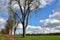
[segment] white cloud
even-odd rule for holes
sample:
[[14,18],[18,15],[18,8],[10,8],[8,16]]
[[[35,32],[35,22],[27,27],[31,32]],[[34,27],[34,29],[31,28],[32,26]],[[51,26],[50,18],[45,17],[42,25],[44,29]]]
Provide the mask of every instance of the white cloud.
[[[26,29],[26,33],[32,34],[32,33],[36,34],[37,33],[43,33],[43,29],[39,26],[32,26],[28,25]],[[19,24],[17,28],[18,29],[22,29],[23,28],[21,24]]]
[[4,30],[4,26],[0,26],[0,32],[3,28]]
[[41,8],[52,3],[54,0],[39,0],[41,4],[40,7]]
[[32,33],[36,34],[39,33],[37,34],[42,33],[43,33],[43,28],[42,28],[39,26],[32,26],[28,25],[27,30]]
[[16,28],[22,29],[23,28],[21,23],[17,25],[19,26]]
[[7,8],[9,0],[0,0],[0,10],[4,10],[2,11],[7,12],[8,11]]
[[18,8],[19,10],[19,6],[17,1],[12,1],[11,8],[15,10],[15,12]]
[[44,24],[41,26],[49,27],[55,27],[60,25],[60,12],[58,11],[56,12],[55,12],[51,15],[49,15],[49,18],[44,20],[41,20],[39,21]]
[[5,23],[7,21],[5,19],[1,18],[0,19],[0,23]]
[[[38,26],[32,26],[28,25],[26,29],[26,33],[29,34],[39,34],[44,33],[42,34],[49,33],[53,33],[60,32],[60,30],[56,30],[55,28],[51,28]],[[20,30],[23,28],[21,24],[19,24],[17,28]]]
[[60,32],[60,30],[54,28],[44,27],[43,26],[44,32],[45,33],[56,33]]
[[5,19],[0,17],[0,32],[2,28],[3,29],[5,25],[6,21]]

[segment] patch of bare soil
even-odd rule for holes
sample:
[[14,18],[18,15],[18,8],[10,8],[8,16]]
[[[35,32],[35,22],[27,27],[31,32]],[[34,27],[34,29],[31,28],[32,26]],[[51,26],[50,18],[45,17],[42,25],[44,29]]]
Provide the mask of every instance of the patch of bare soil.
[[12,36],[6,35],[4,35],[2,40],[20,40],[17,38]]

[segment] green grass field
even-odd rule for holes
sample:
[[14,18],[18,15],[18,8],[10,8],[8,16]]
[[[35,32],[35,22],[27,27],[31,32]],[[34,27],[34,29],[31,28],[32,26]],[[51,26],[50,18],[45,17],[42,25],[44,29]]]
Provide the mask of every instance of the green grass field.
[[[27,36],[24,38],[23,38],[20,36],[16,36],[18,39],[23,40],[60,40],[60,36]],[[0,40],[2,40],[2,37],[4,36],[0,35]]]
[[0,35],[0,40],[2,40],[2,35]]
[[60,40],[60,36],[27,36],[24,38],[23,38],[19,36],[16,36],[22,40]]

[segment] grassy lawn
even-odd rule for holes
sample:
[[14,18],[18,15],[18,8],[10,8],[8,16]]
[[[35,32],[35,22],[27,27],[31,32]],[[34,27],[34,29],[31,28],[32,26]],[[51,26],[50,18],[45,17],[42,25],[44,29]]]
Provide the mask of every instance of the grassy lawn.
[[24,38],[23,38],[19,36],[16,36],[22,40],[60,40],[60,36],[27,36]]
[[0,33],[0,40],[2,40],[2,35]]
[[[57,35],[55,36],[27,36],[24,38],[23,38],[20,36],[16,36],[18,39],[23,40],[60,40],[60,34],[59,36]],[[0,40],[2,40],[2,37],[4,36],[0,35]]]

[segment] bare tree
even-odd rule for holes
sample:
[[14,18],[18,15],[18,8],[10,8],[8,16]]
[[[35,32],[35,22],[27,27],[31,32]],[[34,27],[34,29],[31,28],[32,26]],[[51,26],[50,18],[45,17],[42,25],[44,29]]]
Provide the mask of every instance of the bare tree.
[[11,19],[10,17],[12,27],[10,28],[11,32],[11,35],[14,28],[14,34],[15,36],[16,29],[18,25],[18,19],[16,15],[12,10],[11,12],[13,13],[10,14],[11,16],[10,15]]
[[13,28],[15,30],[14,33],[15,36],[15,32],[18,25],[17,26],[18,22],[18,19],[16,15],[11,9],[12,8],[8,7],[9,8],[8,12],[9,10],[9,15],[8,13],[9,17],[5,26],[5,30],[4,28],[5,32],[5,34],[9,34],[9,32],[11,32],[11,36],[12,34]]
[[[16,11],[14,11],[14,9],[12,8],[12,6],[10,6],[10,8],[15,13],[15,15],[17,15],[17,16],[21,24],[22,23],[22,26],[23,26],[23,37],[25,37],[25,31],[26,31],[26,28],[28,26],[28,20],[31,13],[31,10],[35,10],[36,9],[39,8],[40,2],[38,0],[10,0],[9,4],[11,5],[13,1],[17,2],[17,5],[19,5],[19,9],[22,12],[18,14]],[[21,16],[19,14],[21,14]],[[22,17],[21,17],[22,16]]]
[[5,28],[6,34],[10,34],[9,33],[13,26],[13,22],[11,18],[12,17],[9,17],[6,24]]

